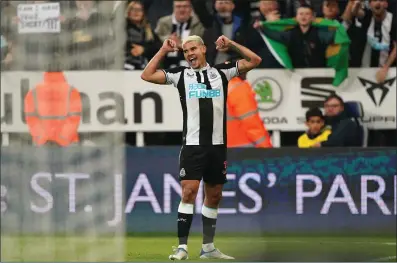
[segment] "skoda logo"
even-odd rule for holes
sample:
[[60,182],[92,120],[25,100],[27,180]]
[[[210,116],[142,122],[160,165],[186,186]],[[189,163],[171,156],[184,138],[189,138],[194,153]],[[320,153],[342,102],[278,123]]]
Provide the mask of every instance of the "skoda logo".
[[258,79],[253,82],[253,88],[255,92],[256,96],[255,97],[258,105],[258,109],[264,111],[270,111],[276,108],[280,105],[283,98],[282,88],[277,81],[271,78],[267,77],[263,77]]

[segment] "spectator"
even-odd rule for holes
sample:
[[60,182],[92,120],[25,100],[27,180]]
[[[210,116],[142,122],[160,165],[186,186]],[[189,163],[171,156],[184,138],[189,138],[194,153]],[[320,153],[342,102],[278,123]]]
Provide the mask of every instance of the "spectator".
[[152,29],[145,16],[143,4],[138,0],[133,0],[128,6],[126,12],[127,19],[126,24],[127,37],[126,48],[126,60],[124,66],[124,68],[128,70],[139,69],[144,69],[148,62],[151,57],[153,57],[158,50],[161,46],[161,43],[159,39]]
[[396,34],[397,28],[396,15],[387,11],[388,4],[388,0],[370,0],[370,9],[364,9],[362,5],[357,1],[349,6],[351,8],[346,12],[350,12],[348,18],[352,17],[352,22],[349,31],[352,41],[351,58],[351,67],[375,67],[379,69],[376,75],[378,82],[383,83],[387,75],[389,68],[395,65],[396,55]]
[[233,78],[229,83],[228,88],[227,113],[228,114],[227,119],[227,147],[247,147],[270,148],[272,147],[271,139],[258,113],[258,107],[252,87],[246,79],[246,74],[243,74],[238,77]]
[[[69,22],[69,30],[72,35],[72,44],[69,49],[69,53],[72,54],[70,68],[72,70],[88,70],[103,69],[107,68],[110,59],[108,53],[111,49],[106,49],[110,42],[111,30],[110,21],[106,17],[99,13],[92,0],[75,0],[77,11],[75,17]],[[81,56],[84,56],[86,59],[82,61]]]
[[[280,32],[274,31],[264,27],[262,29],[263,33],[270,38],[286,45],[294,68],[323,68],[327,66],[326,53],[328,46],[334,42],[335,32],[325,29],[312,26],[312,22],[314,21],[314,16],[313,11],[310,6],[302,6],[297,10],[296,20],[298,25],[288,31]],[[268,16],[274,21],[279,19],[279,15],[271,14]],[[260,25],[256,24],[257,28]]]
[[287,2],[286,10],[287,10],[286,16],[291,17],[297,16],[299,8],[302,6],[311,6],[312,8],[312,10],[315,16],[321,16],[322,6],[322,1],[320,0],[290,0],[285,2]]
[[207,42],[207,60],[210,65],[219,64],[232,59],[237,58],[237,54],[230,52],[218,52],[215,43],[219,36],[224,35],[230,39],[238,42],[237,37],[241,38],[242,24],[242,19],[232,13],[235,7],[234,0],[215,0],[215,7],[216,13],[211,15],[211,13],[202,2],[202,0],[192,0],[192,4],[195,12],[199,18],[200,22],[204,25],[205,29],[203,39],[206,44]]
[[338,0],[325,0],[323,1],[322,10],[323,18],[331,20],[336,20],[340,22],[342,22],[342,18],[338,15],[340,15],[340,11],[338,3]]
[[334,20],[338,21],[339,22],[347,29],[349,28],[349,23],[344,20],[344,15],[340,15],[340,10],[345,10],[344,8],[342,9],[341,6],[346,6],[346,3],[341,2],[337,0],[324,0],[323,3],[322,10],[322,14],[325,19]]
[[[244,45],[252,50],[262,58],[262,61],[258,68],[282,68],[282,66],[275,58],[271,53],[263,38],[260,33],[259,29],[254,28],[254,21],[251,22],[244,30],[243,36],[240,41]],[[269,19],[276,19],[280,18],[279,6],[278,1],[274,0],[270,0],[268,1],[260,1],[259,4],[260,15],[259,20],[262,21],[266,21]]]
[[324,116],[319,108],[309,109],[306,113],[306,125],[308,128],[307,132],[301,135],[298,139],[298,148],[308,148],[312,147],[316,144],[326,141],[328,137],[331,133],[330,127],[325,126],[324,120]]
[[[178,46],[181,46],[181,40],[191,35],[197,35],[202,37],[204,32],[204,27],[200,22],[197,16],[192,12],[192,8],[190,0],[174,0],[173,5],[173,14],[171,15],[160,18],[156,27],[155,32],[163,43],[167,38],[170,38],[176,42]],[[184,59],[182,52],[175,51],[168,54],[164,62],[163,67],[167,68],[169,67],[184,66],[188,66],[186,61]]]
[[326,99],[324,104],[325,112],[325,124],[331,126],[331,133],[328,138],[325,142],[316,143],[313,147],[358,147],[362,146],[362,142],[361,127],[356,119],[350,118],[344,107],[344,102],[342,98],[335,94],[330,96]]

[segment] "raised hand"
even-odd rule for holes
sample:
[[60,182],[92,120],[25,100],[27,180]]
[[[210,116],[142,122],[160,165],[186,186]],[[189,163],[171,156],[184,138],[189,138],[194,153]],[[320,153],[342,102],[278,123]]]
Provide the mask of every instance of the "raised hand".
[[144,47],[140,45],[134,44],[133,43],[131,50],[131,54],[135,57],[141,56],[144,52]]
[[216,45],[216,49],[222,52],[228,51],[230,47],[231,40],[226,37],[226,36],[223,35],[219,37],[215,43]]
[[178,51],[179,49],[175,41],[171,39],[166,39],[163,43],[163,44],[161,48],[161,50],[162,50],[168,53],[171,52]]
[[266,20],[270,22],[279,20],[280,19],[280,15],[278,11],[276,10],[274,11],[273,11],[267,14],[266,16]]
[[388,73],[388,69],[384,68],[380,68],[377,72],[376,74],[376,78],[377,82],[381,84],[384,83],[384,82],[386,78]]
[[182,44],[182,42],[180,38],[181,37],[178,37],[176,33],[174,33],[170,35],[169,39],[173,40],[176,44],[178,48],[180,48]]
[[258,29],[262,27],[261,25],[261,21],[260,20],[256,20],[253,25],[253,26],[254,29]]
[[354,0],[353,3],[352,10],[354,10],[358,9],[361,5],[361,1],[359,0]]

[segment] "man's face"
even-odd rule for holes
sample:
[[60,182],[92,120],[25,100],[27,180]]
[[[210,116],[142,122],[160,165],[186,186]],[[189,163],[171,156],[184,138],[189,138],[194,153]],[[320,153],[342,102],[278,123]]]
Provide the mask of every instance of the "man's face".
[[183,23],[185,22],[191,17],[192,9],[190,1],[174,1],[174,14],[178,22]]
[[301,7],[297,9],[296,19],[297,21],[300,26],[307,26],[311,24],[313,20],[313,13],[311,9],[306,7]]
[[265,16],[266,15],[271,12],[276,11],[278,10],[279,6],[278,7],[278,2],[275,0],[261,0],[260,3],[259,7],[261,14]]
[[197,69],[203,67],[201,66],[205,66],[206,62],[205,53],[206,55],[206,49],[205,45],[195,41],[191,41],[184,44],[183,49],[184,56],[186,60],[193,69]]
[[332,1],[328,0],[329,1],[324,1],[322,8],[323,14],[324,14],[324,18],[329,19],[336,19],[339,13],[339,7],[337,1],[331,0]]
[[329,100],[324,104],[325,114],[326,116],[331,117],[339,115],[344,109],[342,104],[341,103],[338,99],[333,98]]
[[321,130],[324,126],[324,122],[322,118],[318,116],[312,116],[314,117],[310,117],[306,124],[308,128],[310,133],[312,134],[316,134],[320,133]]
[[233,11],[235,6],[232,0],[216,0],[215,5],[215,9],[220,16],[223,17],[231,17]]
[[388,3],[387,0],[370,0],[370,7],[372,11],[375,16],[379,16],[383,14],[387,8],[388,7]]

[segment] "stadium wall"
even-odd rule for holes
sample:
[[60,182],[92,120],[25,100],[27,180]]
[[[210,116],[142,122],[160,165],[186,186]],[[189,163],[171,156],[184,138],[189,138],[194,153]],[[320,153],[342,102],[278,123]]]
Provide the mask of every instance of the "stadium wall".
[[[2,147],[1,152],[1,233],[13,233],[36,234],[41,233],[78,234],[86,230],[101,233],[125,232],[130,234],[149,233],[174,233],[176,229],[176,214],[181,192],[178,180],[178,147],[118,148],[71,147],[66,149],[46,148],[18,148]],[[229,183],[225,185],[217,230],[223,233],[251,233],[262,234],[303,233],[307,234],[348,232],[360,234],[373,233],[394,235],[396,231],[397,193],[396,148],[348,149],[344,148],[309,150],[283,148],[270,150],[252,149],[233,149],[228,152],[229,158],[227,176]],[[203,194],[200,190],[196,204],[192,232],[201,233],[200,209],[203,201]]]

